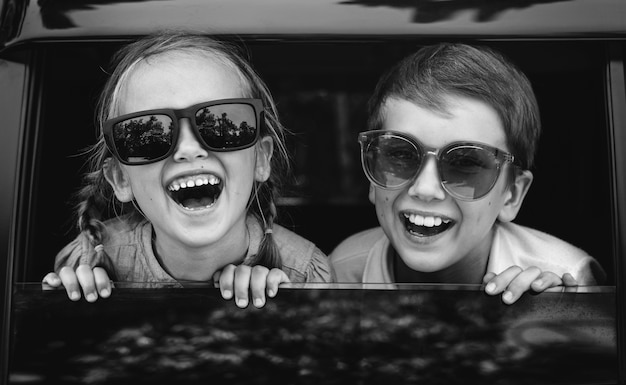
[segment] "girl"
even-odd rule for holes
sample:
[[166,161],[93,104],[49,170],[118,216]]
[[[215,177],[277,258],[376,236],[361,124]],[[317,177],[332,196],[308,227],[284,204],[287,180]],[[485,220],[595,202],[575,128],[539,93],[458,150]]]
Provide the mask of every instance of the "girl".
[[[284,144],[284,129],[278,121],[275,105],[267,87],[250,65],[232,47],[202,35],[167,32],[145,38],[122,49],[115,57],[117,66],[105,85],[98,107],[97,118],[100,134],[98,141],[91,150],[91,172],[86,175],[77,210],[79,236],[57,255],[54,272],[45,276],[43,282],[54,287],[64,286],[71,300],[78,300],[82,289],[88,302],[111,295],[110,280],[170,283],[181,286],[187,281],[220,281],[224,298],[231,299],[233,282],[237,289],[235,295],[237,306],[244,307],[248,304],[247,288],[251,288],[255,306],[263,306],[265,284],[269,296],[275,295],[279,282],[325,282],[331,280],[331,271],[324,254],[310,242],[274,223],[276,213],[275,200],[280,182],[288,168],[288,157]],[[226,266],[228,270],[220,277],[219,271]],[[107,213],[115,213],[114,218],[107,220]]]

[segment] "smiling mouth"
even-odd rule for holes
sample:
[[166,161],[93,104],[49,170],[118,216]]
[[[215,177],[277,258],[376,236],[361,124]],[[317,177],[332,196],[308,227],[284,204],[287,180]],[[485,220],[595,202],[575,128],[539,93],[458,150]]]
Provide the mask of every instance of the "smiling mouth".
[[400,216],[404,219],[404,224],[407,231],[411,234],[420,237],[427,237],[437,235],[445,231],[455,223],[451,219],[434,216],[424,216],[416,214],[411,214],[405,213]]
[[220,178],[212,174],[203,174],[177,178],[169,184],[167,188],[170,196],[178,205],[188,210],[195,210],[212,207],[218,199],[223,189],[223,183]]

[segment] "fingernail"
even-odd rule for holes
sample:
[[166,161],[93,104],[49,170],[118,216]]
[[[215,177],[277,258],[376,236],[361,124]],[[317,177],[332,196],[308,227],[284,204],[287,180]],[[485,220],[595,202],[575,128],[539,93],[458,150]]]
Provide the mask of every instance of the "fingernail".
[[232,298],[232,292],[229,290],[225,290],[224,289],[223,294],[222,293],[224,299],[228,299]]
[[70,293],[70,299],[73,300],[78,300],[80,298],[80,294],[78,292],[74,291],[73,291],[71,292]]
[[508,291],[507,290],[504,294],[503,292],[502,299],[507,303],[508,303],[512,302],[513,298],[513,296],[512,292]]
[[243,299],[239,299],[235,301],[240,308],[245,308],[247,306],[248,302],[247,300]]
[[488,293],[492,293],[494,292],[496,288],[496,284],[492,282],[491,282],[486,285],[485,289]]
[[274,290],[270,290],[272,289],[268,290],[268,296],[273,298],[274,297],[276,293],[275,294]]
[[89,302],[93,302],[97,300],[97,298],[96,294],[92,293],[86,295],[86,300]]
[[534,282],[534,285],[540,288],[542,288],[544,284],[544,282],[540,279],[539,279]]
[[258,308],[262,307],[264,305],[264,301],[260,298],[256,298],[254,301],[254,305]]
[[100,293],[101,296],[104,297],[108,297],[110,295],[110,291],[107,289],[102,289]]

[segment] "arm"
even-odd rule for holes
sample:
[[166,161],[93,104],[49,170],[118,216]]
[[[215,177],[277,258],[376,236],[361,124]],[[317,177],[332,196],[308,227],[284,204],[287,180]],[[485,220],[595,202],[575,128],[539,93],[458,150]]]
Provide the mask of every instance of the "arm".
[[506,304],[512,304],[518,300],[524,292],[531,291],[539,293],[544,291],[549,288],[559,286],[578,286],[577,282],[571,274],[567,273],[560,277],[553,273],[548,271],[543,271],[539,268],[535,266],[524,269],[518,266],[511,266],[499,274],[489,272],[484,276],[483,281],[485,285],[485,292],[490,295],[497,295],[502,293],[502,301]]

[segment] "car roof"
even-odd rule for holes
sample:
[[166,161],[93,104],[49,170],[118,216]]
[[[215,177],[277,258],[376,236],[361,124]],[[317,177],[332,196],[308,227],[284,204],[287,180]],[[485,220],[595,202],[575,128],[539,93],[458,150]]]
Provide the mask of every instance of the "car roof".
[[0,49],[32,41],[80,40],[85,41],[132,38],[150,33],[158,29],[183,28],[215,35],[234,35],[249,38],[319,38],[345,36],[352,38],[412,36],[414,37],[507,39],[549,38],[623,38],[626,34],[626,3],[622,0],[426,0],[422,1],[406,0],[201,0],[123,0],[117,1],[95,0],[42,0],[36,1],[0,0],[2,7],[0,17]]

